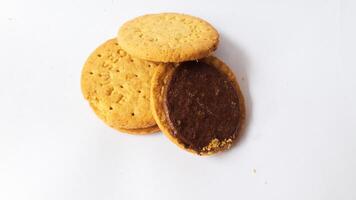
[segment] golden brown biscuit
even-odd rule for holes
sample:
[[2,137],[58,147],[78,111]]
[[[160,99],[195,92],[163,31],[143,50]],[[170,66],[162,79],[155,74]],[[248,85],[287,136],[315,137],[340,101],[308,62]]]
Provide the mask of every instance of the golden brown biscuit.
[[207,22],[199,18],[184,14],[172,13],[162,13],[158,14],[150,14],[139,17],[125,23],[120,29],[118,33],[118,40],[123,49],[132,55],[142,59],[159,62],[179,62],[199,59],[210,55],[217,47],[219,40],[219,35],[215,28]]
[[193,61],[182,63],[175,67],[158,67],[152,79],[151,96],[151,108],[155,119],[162,132],[172,141],[180,147],[190,152],[202,155],[210,155],[223,150],[229,149],[243,128],[245,117],[245,109],[244,100],[238,84],[232,71],[223,62],[213,56],[203,59],[198,62]]
[[117,128],[118,131],[119,129],[119,131],[131,134],[148,134],[155,133],[160,131],[159,127],[156,125],[154,126],[145,128],[137,129],[121,129]]
[[121,130],[128,130],[149,128],[149,132],[153,131],[152,127],[156,125],[155,121],[150,110],[150,84],[151,78],[156,67],[163,64],[154,63],[132,57],[122,50],[116,39],[111,39],[100,46],[90,55],[86,62],[82,71],[81,86],[84,97],[89,101],[90,105],[101,119],[111,127]]
[[[155,133],[160,131],[159,127],[156,125],[144,128],[130,129],[120,128],[116,126],[108,125],[115,129],[121,132],[125,133],[134,134],[138,134],[143,135],[148,134]],[[104,113],[99,110],[93,105],[90,104],[91,108],[93,109],[97,116],[99,116],[100,119],[104,119],[105,117],[105,113]],[[105,120],[104,122],[106,123]]]

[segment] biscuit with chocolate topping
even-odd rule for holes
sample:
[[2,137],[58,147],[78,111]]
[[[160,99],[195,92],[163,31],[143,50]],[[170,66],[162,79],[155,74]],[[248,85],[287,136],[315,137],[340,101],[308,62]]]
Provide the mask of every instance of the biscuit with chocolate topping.
[[208,155],[229,149],[236,140],[243,127],[245,118],[245,110],[244,99],[234,75],[230,69],[221,61],[215,57],[211,56],[198,61],[190,61],[181,63],[174,67],[158,67],[152,78],[151,95],[151,108],[154,117],[159,127],[166,136],[180,147],[190,152],[200,155]]

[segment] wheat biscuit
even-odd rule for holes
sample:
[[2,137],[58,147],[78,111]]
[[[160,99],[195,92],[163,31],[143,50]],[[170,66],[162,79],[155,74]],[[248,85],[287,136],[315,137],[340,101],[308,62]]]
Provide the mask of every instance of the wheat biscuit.
[[155,68],[161,64],[146,61],[132,57],[122,50],[116,39],[111,39],[100,46],[91,54],[84,65],[82,72],[81,83],[82,92],[85,98],[98,116],[106,123],[110,126],[119,130],[130,130],[133,132],[146,132],[144,131],[137,131],[142,129],[151,132],[156,124],[154,119],[150,110],[150,82]]
[[154,126],[145,128],[137,129],[124,129],[120,128],[122,129],[117,128],[118,131],[119,129],[119,131],[131,134],[149,134],[153,133],[158,132],[160,131],[159,127],[156,125]]
[[234,75],[232,71],[221,61],[215,57],[211,56],[198,61],[191,61],[178,64],[174,67],[158,67],[153,76],[151,90],[151,109],[154,117],[161,131],[172,141],[180,147],[190,152],[200,155],[210,155],[230,148],[243,128],[245,117],[245,110],[244,99]]
[[210,55],[217,47],[219,40],[219,35],[215,28],[207,22],[199,18],[184,14],[172,13],[161,13],[159,14],[150,14],[138,17],[125,23],[120,29],[118,33],[118,40],[123,49],[130,54],[139,58],[152,61],[161,62],[179,62],[199,59]]
[[[155,133],[160,131],[159,127],[157,125],[149,126],[151,127],[142,128],[130,129],[120,128],[116,126],[110,125],[110,124],[108,125],[115,129],[121,132],[132,134],[139,134],[141,135]],[[89,103],[91,107],[99,118],[101,119],[105,119],[105,113],[97,109],[97,107],[93,104]],[[106,123],[105,120],[104,122]]]

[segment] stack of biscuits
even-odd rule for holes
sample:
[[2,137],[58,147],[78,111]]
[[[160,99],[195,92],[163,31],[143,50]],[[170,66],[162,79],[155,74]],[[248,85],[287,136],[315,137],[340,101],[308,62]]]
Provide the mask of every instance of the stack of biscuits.
[[211,54],[218,48],[219,35],[215,28],[207,22],[199,18],[184,14],[172,13],[160,13],[141,16],[127,22],[120,27],[116,38],[110,39],[100,46],[89,56],[82,70],[81,85],[83,94],[98,117],[111,127],[122,132],[134,134],[147,134],[162,131],[171,141],[187,151],[200,155],[209,155],[229,149],[236,140],[243,127],[245,119],[245,112],[244,99],[234,75],[227,65]]

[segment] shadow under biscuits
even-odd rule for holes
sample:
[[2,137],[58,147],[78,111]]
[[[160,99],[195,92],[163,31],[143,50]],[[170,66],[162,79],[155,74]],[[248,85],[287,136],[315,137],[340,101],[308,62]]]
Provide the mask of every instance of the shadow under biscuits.
[[[234,41],[223,34],[220,34],[220,43],[215,55],[219,58],[230,67],[230,68],[234,73],[239,84],[241,90],[244,97],[246,110],[246,117],[243,130],[240,132],[236,141],[233,146],[235,149],[239,144],[239,143],[243,142],[246,137],[246,134],[249,128],[250,123],[252,118],[252,101],[251,96],[249,90],[249,81],[248,77],[250,68],[250,63],[248,58],[245,52],[241,47],[235,44],[239,42]],[[232,150],[224,152],[225,155]]]

